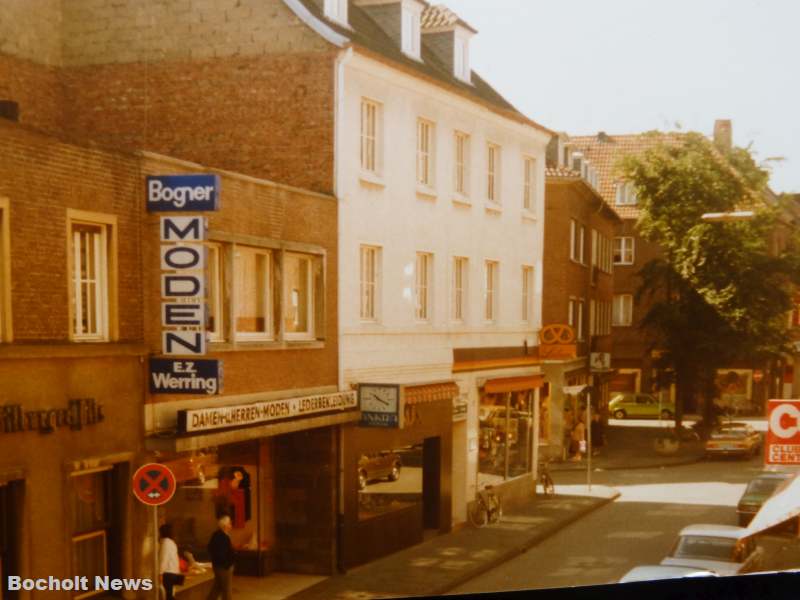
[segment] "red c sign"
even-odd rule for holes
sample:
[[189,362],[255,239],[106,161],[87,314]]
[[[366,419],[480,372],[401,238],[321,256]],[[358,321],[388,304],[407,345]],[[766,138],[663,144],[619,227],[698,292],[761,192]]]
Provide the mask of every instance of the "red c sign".
[[766,438],[765,459],[766,464],[800,465],[800,400],[770,400],[768,406],[768,429]]

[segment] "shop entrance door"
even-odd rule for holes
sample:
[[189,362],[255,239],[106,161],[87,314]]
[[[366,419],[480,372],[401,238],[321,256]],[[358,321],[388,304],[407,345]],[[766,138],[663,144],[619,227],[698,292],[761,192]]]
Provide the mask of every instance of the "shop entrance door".
[[423,526],[425,530],[440,530],[441,486],[441,439],[437,437],[425,439],[423,445]]
[[[5,581],[8,576],[19,574],[18,564],[19,548],[19,539],[18,528],[21,521],[21,516],[19,512],[21,496],[20,492],[23,482],[14,481],[4,484],[0,484],[0,580]],[[19,597],[18,592],[10,592],[5,585],[0,587],[2,600],[11,600]]]

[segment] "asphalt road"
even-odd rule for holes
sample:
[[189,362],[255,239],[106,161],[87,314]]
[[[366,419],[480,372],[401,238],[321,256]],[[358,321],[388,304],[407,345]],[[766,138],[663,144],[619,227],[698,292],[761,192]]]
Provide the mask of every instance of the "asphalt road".
[[[568,527],[521,556],[455,589],[452,593],[472,593],[613,583],[634,566],[659,563],[668,553],[680,529],[690,524],[701,523],[738,524],[735,508],[747,482],[760,470],[760,459],[745,461],[732,459],[706,462],[678,467],[593,473],[593,483],[614,486],[622,493],[620,498]],[[798,560],[797,543],[767,539],[768,561],[764,568],[786,568]],[[585,472],[559,472],[554,474],[558,493],[568,493],[571,485],[586,484]]]

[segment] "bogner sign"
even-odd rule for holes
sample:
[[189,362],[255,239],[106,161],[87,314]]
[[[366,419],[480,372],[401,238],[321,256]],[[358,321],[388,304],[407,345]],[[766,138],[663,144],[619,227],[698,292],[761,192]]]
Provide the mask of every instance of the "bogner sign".
[[[160,238],[162,353],[168,357],[200,357],[206,354],[206,250],[205,246],[207,222],[205,217],[193,215],[160,216],[159,231]],[[218,210],[220,189],[219,176],[210,174],[147,176],[147,212],[159,211],[191,213]],[[152,359],[150,365],[150,393],[219,394],[221,390],[221,366],[217,360],[194,361],[165,359]]]

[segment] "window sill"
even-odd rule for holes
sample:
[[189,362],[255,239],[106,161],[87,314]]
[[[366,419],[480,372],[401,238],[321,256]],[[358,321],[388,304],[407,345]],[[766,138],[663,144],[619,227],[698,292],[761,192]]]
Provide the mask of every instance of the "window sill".
[[495,213],[497,214],[502,213],[502,205],[496,202],[490,201],[485,201],[484,205],[486,212]]
[[386,187],[386,184],[384,178],[378,174],[367,171],[361,171],[359,175],[359,180],[362,185],[378,187],[382,188]]
[[56,342],[52,343],[25,343],[5,342],[0,345],[0,359],[49,358],[80,358],[118,356],[145,356],[151,352],[144,343],[113,342],[99,343]]
[[584,263],[582,263],[578,261],[573,258],[570,258],[570,262],[571,262],[576,265],[579,266],[586,268],[588,268],[588,265]]
[[209,353],[226,352],[241,352],[267,350],[308,349],[317,349],[325,347],[325,340],[318,340],[310,339],[308,340],[260,341],[237,341],[236,343],[224,342],[215,342],[210,344],[208,349]]
[[616,263],[613,263],[615,267],[626,266],[633,266],[634,264],[634,262],[618,262],[620,263],[614,262]]
[[472,203],[468,197],[456,192],[453,195],[452,200],[453,204],[459,205],[465,207],[471,207]]
[[435,200],[438,198],[438,194],[436,190],[429,186],[422,184],[417,184],[416,188],[416,192],[417,196],[423,198],[427,200]]
[[537,216],[533,212],[528,209],[523,209],[522,212],[521,216],[523,221],[529,221],[534,222],[537,220]]

